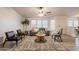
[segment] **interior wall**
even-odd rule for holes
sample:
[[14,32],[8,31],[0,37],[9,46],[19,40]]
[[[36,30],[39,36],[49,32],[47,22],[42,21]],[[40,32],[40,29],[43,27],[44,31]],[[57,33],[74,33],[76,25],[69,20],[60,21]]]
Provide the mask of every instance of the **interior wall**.
[[65,16],[56,16],[56,28],[57,32],[60,28],[63,28],[63,34],[66,34],[66,23],[67,17]]
[[17,29],[22,29],[22,26],[20,22],[22,19],[22,17],[15,11],[11,8],[6,7],[8,8],[2,8],[1,6],[0,11],[0,36],[6,35],[5,34],[5,32],[10,31],[15,31],[15,33]]

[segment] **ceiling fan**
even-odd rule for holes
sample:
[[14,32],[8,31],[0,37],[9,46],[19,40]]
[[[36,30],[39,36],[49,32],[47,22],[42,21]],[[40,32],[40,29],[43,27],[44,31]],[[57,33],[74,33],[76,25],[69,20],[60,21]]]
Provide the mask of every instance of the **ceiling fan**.
[[36,8],[40,11],[38,12],[43,14],[44,12],[44,16],[48,16],[46,15],[53,13],[50,11],[46,11],[45,12],[44,7],[38,7]]

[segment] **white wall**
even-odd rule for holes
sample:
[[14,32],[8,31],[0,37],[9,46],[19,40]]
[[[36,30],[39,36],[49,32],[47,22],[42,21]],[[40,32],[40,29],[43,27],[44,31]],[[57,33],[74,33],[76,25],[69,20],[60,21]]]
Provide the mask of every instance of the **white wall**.
[[[66,20],[66,34],[72,36],[72,37],[76,37],[76,31],[74,27],[75,26],[69,27],[68,24],[68,20],[70,20],[68,17]],[[73,17],[72,20],[75,20]]]
[[63,28],[63,34],[66,34],[66,23],[67,17],[65,16],[56,16],[56,30],[59,30],[59,28]]
[[13,30],[11,31],[16,31],[17,29],[21,29],[21,25],[20,22],[22,18],[18,13],[11,8],[6,7],[8,8],[2,8],[1,6],[0,11],[0,36],[4,36],[5,34],[5,32],[9,31]]

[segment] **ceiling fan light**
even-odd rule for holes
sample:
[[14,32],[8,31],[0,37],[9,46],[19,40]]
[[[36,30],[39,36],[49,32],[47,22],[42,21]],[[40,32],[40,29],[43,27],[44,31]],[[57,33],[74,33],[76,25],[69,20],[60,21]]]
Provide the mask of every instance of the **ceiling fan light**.
[[42,10],[39,10],[39,13],[42,13]]
[[41,16],[41,17],[45,15],[41,13],[37,15],[40,16]]

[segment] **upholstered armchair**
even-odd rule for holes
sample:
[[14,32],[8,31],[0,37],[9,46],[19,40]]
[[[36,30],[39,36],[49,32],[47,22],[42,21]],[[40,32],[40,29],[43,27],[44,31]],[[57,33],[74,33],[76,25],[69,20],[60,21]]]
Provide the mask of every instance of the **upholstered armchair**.
[[5,44],[7,41],[16,41],[16,46],[18,43],[18,42],[21,38],[16,35],[14,31],[8,31],[10,32],[5,32],[6,37],[4,43],[3,44],[3,48]]

